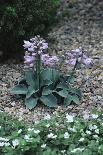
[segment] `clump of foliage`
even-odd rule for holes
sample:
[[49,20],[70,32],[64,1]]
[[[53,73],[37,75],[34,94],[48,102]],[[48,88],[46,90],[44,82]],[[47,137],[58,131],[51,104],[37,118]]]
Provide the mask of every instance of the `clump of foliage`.
[[[92,59],[87,57],[84,52],[80,49],[73,50],[70,52],[65,53],[65,55],[59,56],[53,56],[49,54],[46,53],[46,49],[48,48],[48,43],[43,39],[39,36],[36,36],[28,41],[24,41],[24,47],[26,50],[24,58],[24,62],[25,66],[24,65],[25,70],[25,74],[23,78],[18,84],[18,85],[14,87],[11,91],[12,94],[18,94],[25,95],[26,97],[25,102],[26,106],[30,109],[34,108],[37,104],[38,102],[40,103],[41,102],[50,107],[55,107],[59,105],[57,104],[63,103],[65,107],[66,106],[73,102],[74,103],[79,104],[79,101],[81,97],[81,93],[79,89],[71,87],[70,83],[74,75],[76,69],[78,65],[82,63],[86,65],[89,65],[92,61]],[[65,69],[67,65],[73,65],[73,69],[70,75],[68,72],[65,75],[60,72],[60,66],[62,66],[65,65]]]
[[59,5],[59,0],[48,0],[50,1],[44,0],[12,0],[10,1],[2,2],[0,6],[0,50],[7,51],[5,52],[10,52],[9,55],[12,52],[16,52],[15,51],[20,54],[22,41],[25,38],[31,37],[38,34],[42,34],[42,35],[46,34],[51,27],[55,22],[56,21],[56,17],[57,9]]
[[[44,118],[40,121],[34,123],[36,124],[31,127],[20,128],[10,132],[10,134],[6,135],[3,132],[4,128],[3,125],[5,121],[6,120],[1,120],[3,121],[0,125],[0,154],[3,155],[35,155],[87,155],[102,155],[103,153],[103,112],[97,111],[94,112],[86,114],[82,117],[76,116],[72,114],[65,113],[59,112],[60,113],[56,112],[55,113],[52,117],[48,114],[44,116]],[[17,125],[14,121],[15,126]],[[5,125],[5,127],[9,127],[7,126]]]

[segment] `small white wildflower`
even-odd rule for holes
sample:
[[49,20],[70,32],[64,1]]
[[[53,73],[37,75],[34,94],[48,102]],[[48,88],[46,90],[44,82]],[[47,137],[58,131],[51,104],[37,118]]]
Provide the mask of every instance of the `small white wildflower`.
[[40,130],[34,130],[35,135],[36,134],[40,133]]
[[29,140],[30,139],[30,135],[25,135],[24,138],[25,140]]
[[92,131],[87,130],[86,133],[87,134],[89,134],[90,136],[91,132]]
[[34,128],[28,128],[28,132],[29,130],[30,132],[34,130]]
[[10,143],[8,142],[4,144],[6,145],[4,146],[10,146]]
[[98,128],[96,127],[98,126],[90,124],[89,127],[90,130],[94,130]]
[[96,128],[95,133],[99,134],[99,129],[97,129]]
[[18,134],[19,134],[23,131],[22,130],[23,129],[18,130]]
[[79,139],[79,142],[83,142],[84,140],[83,136],[82,138]]
[[44,117],[45,120],[48,120],[52,117],[48,114],[46,114]]
[[98,115],[97,114],[93,114],[91,115],[93,119],[99,118],[98,117]]
[[74,127],[72,128],[68,128],[68,130],[73,132],[77,132],[75,128]]
[[61,154],[62,152],[63,154],[67,151],[65,150],[61,150]]
[[45,148],[46,146],[46,144],[42,144],[41,147],[41,148]]
[[20,140],[16,139],[12,141],[12,144],[14,148],[19,145],[19,141]]
[[35,121],[35,124],[39,124],[39,121]]
[[66,117],[67,121],[65,121],[69,123],[70,121],[70,123],[74,121],[73,118],[73,116],[68,114],[66,114]]
[[1,125],[0,128],[1,130]]
[[50,124],[46,124],[46,127],[49,128],[50,126]]
[[89,119],[89,114],[84,114],[83,117],[86,121],[87,120]]
[[55,135],[52,133],[51,133],[46,136],[49,138],[53,138],[51,139],[55,138],[53,139],[57,138],[57,135]]
[[98,138],[98,135],[93,135],[94,138]]
[[4,146],[6,144],[4,142],[0,142],[0,147]]
[[5,142],[9,141],[9,139],[1,137],[0,136],[0,141],[5,141]]
[[103,126],[103,123],[100,124]]
[[85,148],[77,148],[75,149],[74,149],[70,152],[75,153],[78,151],[82,152],[84,149]]
[[67,139],[70,137],[69,133],[67,132],[64,133],[64,138]]

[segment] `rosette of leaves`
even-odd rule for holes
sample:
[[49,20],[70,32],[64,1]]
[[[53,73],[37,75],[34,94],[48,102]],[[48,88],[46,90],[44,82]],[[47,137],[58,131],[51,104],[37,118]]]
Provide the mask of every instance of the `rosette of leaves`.
[[59,105],[60,104],[64,104],[64,106],[68,106],[69,104],[73,102],[74,103],[79,104],[81,96],[81,93],[79,89],[75,88],[71,88],[70,84],[69,83],[69,76],[64,76],[60,75],[59,71],[55,69],[52,69],[48,68],[50,69],[45,69],[40,72],[40,74],[39,79],[36,73],[36,71],[31,70],[25,71],[25,75],[23,79],[21,79],[18,83],[11,91],[12,94],[16,94],[25,96],[25,103],[26,107],[30,109],[34,108],[37,104],[42,102],[43,103],[47,106],[51,107],[55,107]]

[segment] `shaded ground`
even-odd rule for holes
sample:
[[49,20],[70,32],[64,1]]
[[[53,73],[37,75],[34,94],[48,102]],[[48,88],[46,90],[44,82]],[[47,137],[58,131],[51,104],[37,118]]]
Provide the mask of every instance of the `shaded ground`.
[[[78,107],[74,108],[73,112],[74,111],[78,111],[81,113],[84,111],[88,111],[92,106],[96,106],[99,108],[103,108],[103,1],[97,0],[92,1],[88,0],[78,0],[78,2],[73,4],[72,9],[68,8],[68,3],[69,2],[65,3],[65,7],[66,7],[68,12],[70,12],[68,16],[61,18],[61,22],[53,30],[49,35],[49,37],[55,39],[55,43],[51,46],[51,51],[58,52],[64,52],[70,49],[74,49],[80,47],[80,46],[84,48],[93,59],[94,63],[92,67],[87,69],[83,67],[80,71],[77,71],[77,83],[78,87],[81,87],[82,92],[83,96],[82,98],[81,105]],[[26,109],[24,105],[22,100],[20,98],[14,97],[9,94],[9,88],[13,86],[20,77],[23,70],[23,65],[15,65],[3,64],[5,65],[0,65],[0,110],[11,114],[25,120],[34,121],[36,120],[48,112],[52,112],[54,110],[41,106],[36,107],[34,110],[30,111]],[[69,106],[69,109],[72,109],[73,106]],[[62,10],[65,8],[60,9]]]

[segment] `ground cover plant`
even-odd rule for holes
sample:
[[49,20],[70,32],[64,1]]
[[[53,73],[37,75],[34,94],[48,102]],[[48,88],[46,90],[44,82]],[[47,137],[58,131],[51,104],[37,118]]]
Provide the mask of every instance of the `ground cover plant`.
[[[64,55],[60,56],[59,56],[48,54],[46,50],[48,49],[48,44],[44,39],[39,36],[35,37],[30,39],[30,41],[24,41],[24,49],[26,50],[24,58],[24,62],[25,74],[23,78],[19,81],[17,86],[14,87],[11,91],[12,94],[18,94],[26,96],[25,101],[25,105],[30,109],[34,108],[37,104],[38,102],[41,103],[41,102],[50,107],[57,107],[59,103],[60,105],[62,102],[64,106],[68,106],[70,103],[74,103],[79,104],[80,102],[81,94],[80,90],[71,86],[71,81],[74,77],[74,73],[79,65],[83,64],[87,66],[91,64],[92,63],[92,59],[87,56],[82,49],[78,49],[74,50],[64,53]],[[73,66],[71,73],[66,72],[68,73],[63,74],[60,70],[61,66],[63,67],[63,66],[67,67],[71,65]]]
[[[36,121],[34,125],[28,127],[28,126],[24,127],[23,125],[18,128],[15,128],[15,126],[18,126],[15,121],[13,122],[12,127],[11,126],[11,124],[5,124],[5,119],[1,121],[0,122],[0,154],[3,155],[34,155],[65,155],[102,155],[103,153],[103,115],[102,111],[92,111],[91,113],[87,114],[86,114],[82,117],[76,116],[75,114],[71,114],[60,112],[55,112],[51,117],[49,114],[45,115],[43,119],[39,121]],[[6,127],[11,129],[10,133],[6,132],[4,132]],[[1,117],[3,113],[0,113]]]

